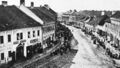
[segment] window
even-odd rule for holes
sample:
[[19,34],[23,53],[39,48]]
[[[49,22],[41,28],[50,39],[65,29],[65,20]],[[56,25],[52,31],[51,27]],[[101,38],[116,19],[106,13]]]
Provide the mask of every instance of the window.
[[35,37],[35,31],[33,31],[33,37]]
[[20,39],[23,39],[23,33],[20,33]]
[[3,36],[0,36],[0,44],[4,43],[4,39]]
[[8,56],[11,57],[11,51],[8,51]]
[[40,31],[38,29],[38,36],[40,36]]
[[19,40],[23,39],[23,33],[17,33],[17,40]]
[[1,60],[4,60],[4,53],[1,53]]
[[11,35],[8,35],[8,42],[11,42]]
[[17,40],[21,39],[20,38],[20,36],[18,32],[17,34]]
[[30,32],[28,32],[28,38],[30,38]]

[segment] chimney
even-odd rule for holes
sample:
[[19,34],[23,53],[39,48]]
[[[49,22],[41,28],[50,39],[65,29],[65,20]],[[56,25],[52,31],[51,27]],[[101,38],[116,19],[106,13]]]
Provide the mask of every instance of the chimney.
[[7,6],[7,1],[2,1],[2,5],[5,6]]
[[25,0],[20,0],[20,5],[24,5],[25,7]]
[[34,2],[31,2],[31,8],[35,7],[34,6]]
[[49,10],[50,8],[48,4],[45,4],[44,7]]

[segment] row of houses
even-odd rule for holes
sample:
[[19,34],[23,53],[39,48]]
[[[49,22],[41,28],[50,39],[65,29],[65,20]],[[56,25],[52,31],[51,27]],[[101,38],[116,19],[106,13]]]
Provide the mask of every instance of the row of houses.
[[70,13],[65,13],[61,14],[59,18],[58,17],[59,21],[66,22],[79,22],[83,20],[84,19],[89,18],[83,14],[82,14],[79,12],[74,12]]
[[[79,18],[81,17],[83,18],[79,19],[80,21],[73,20],[72,25],[72,26],[76,24],[79,25],[82,30],[90,34],[94,34],[90,37],[95,36],[100,40],[97,40],[104,43],[101,45],[104,45],[105,50],[110,51],[108,52],[112,54],[112,58],[116,59],[120,59],[120,28],[119,30],[120,24],[120,19],[119,21],[120,17],[120,12],[118,11],[114,12],[114,11],[112,12],[104,12],[106,13],[101,12],[97,12],[95,15],[94,11],[92,14],[88,12],[87,12],[83,12],[87,14],[88,13],[88,15],[84,15],[79,17]],[[67,20],[66,18],[62,17],[63,18],[62,21],[66,21],[66,19],[68,24],[70,22],[69,18],[72,14],[71,15],[67,15],[63,14],[65,16],[67,16]],[[78,15],[77,13],[76,17]]]
[[103,46],[104,44],[104,49],[105,49],[108,54],[109,52],[110,57],[114,59],[114,60],[118,59],[116,60],[120,59],[120,28],[119,30],[120,24],[118,23],[120,23],[119,19],[120,15],[119,17],[120,12],[118,10],[117,12],[110,16],[110,17],[106,15],[102,16],[98,19],[96,20],[98,21],[93,21],[85,23],[88,25],[93,24],[91,25],[92,29],[90,30],[88,30],[91,28],[87,26],[85,26],[88,31],[88,32],[91,31],[92,31],[92,32],[100,41],[104,43]]
[[[120,13],[119,11],[115,11],[117,12],[114,12],[110,15],[105,14],[107,13],[101,13],[101,16],[100,13],[97,17],[97,15],[91,16],[87,15],[87,18],[86,15],[81,19],[83,20],[77,21],[76,20],[72,22],[72,26],[73,26],[77,27],[75,26],[79,25],[83,32],[84,30],[85,34],[87,34],[92,35],[89,37],[93,38],[95,36],[97,39],[92,40],[95,41],[97,40],[99,44],[97,45],[100,45],[105,49],[108,54],[109,52],[109,56],[114,59],[120,59],[120,28],[119,30],[120,25],[119,22],[120,24],[119,18],[120,20],[119,16],[120,18]],[[66,23],[70,23],[69,19],[67,20],[68,22]]]
[[28,57],[32,55],[33,53],[38,52],[42,52],[42,49],[46,48],[48,44],[47,41],[55,41],[55,25],[57,18],[57,13],[53,10],[46,4],[44,6],[36,7],[34,6],[34,2],[31,2],[31,6],[30,7],[26,7],[25,4],[25,0],[20,0],[20,6],[11,5],[7,5],[7,1],[2,1],[2,5],[0,5],[0,64],[2,64],[19,59],[23,57]]

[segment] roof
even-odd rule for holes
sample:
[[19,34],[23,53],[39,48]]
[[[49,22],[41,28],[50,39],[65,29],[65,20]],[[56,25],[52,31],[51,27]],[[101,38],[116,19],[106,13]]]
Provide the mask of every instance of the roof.
[[116,11],[115,14],[114,13],[111,17],[115,18],[119,18],[120,20],[120,11]]
[[55,16],[57,16],[57,14],[54,10],[50,8],[49,11],[51,13]]
[[40,7],[28,8],[34,13],[45,22],[48,22],[46,23],[53,21],[55,21],[57,16],[57,14],[51,9],[46,9],[46,8],[42,6]]
[[0,14],[1,12],[0,17],[0,31],[2,31],[16,29],[24,28],[31,27],[41,26],[41,24],[36,21],[21,11],[15,6],[13,5],[14,6],[9,6],[3,7],[5,6],[0,5]]
[[[111,20],[112,21],[120,22],[120,19],[119,18],[115,18],[112,17],[110,18]],[[112,23],[113,22],[111,22],[111,23]]]
[[98,25],[100,20],[99,18],[92,18],[94,19],[90,19],[89,23],[88,21],[87,24],[94,26]]
[[106,15],[102,15],[104,16],[101,16],[94,18],[91,17],[90,21],[86,23],[93,26],[101,25],[101,26],[105,24],[103,23],[107,22],[105,21],[110,22],[110,20],[108,16]]
[[86,18],[86,16],[82,15],[78,15],[80,16],[76,16],[76,20],[79,21],[77,20],[84,21]]
[[17,8],[19,9],[27,15],[41,24],[43,24],[43,21],[30,10],[26,7],[23,5],[22,5],[19,7]]
[[103,15],[101,18],[100,23],[99,21],[99,25],[101,25],[101,26],[105,24],[105,22],[110,23],[111,23],[110,18],[108,15]]
[[86,15],[91,16],[93,17],[94,16],[101,16],[101,11],[93,10],[85,10],[82,12]]
[[111,17],[111,20],[114,21],[120,22],[120,11],[116,11]]

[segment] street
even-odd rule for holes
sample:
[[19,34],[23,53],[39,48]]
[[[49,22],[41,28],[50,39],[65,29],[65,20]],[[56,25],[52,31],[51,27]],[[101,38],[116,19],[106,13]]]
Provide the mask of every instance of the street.
[[85,34],[79,29],[77,29],[71,26],[67,26],[71,31],[73,34],[73,35],[78,42],[78,51],[76,55],[73,60],[73,62],[76,64],[72,64],[70,68],[114,68],[113,63],[112,65],[112,60],[110,58],[106,56],[104,52],[103,53],[101,48],[97,48],[97,45],[92,44],[89,38],[85,36]]
[[69,1],[61,0],[56,1],[56,0],[49,1],[49,0],[42,1],[42,0],[31,1],[21,0],[14,1],[12,0],[0,0],[0,54],[0,68],[120,68],[120,11],[118,7],[120,2],[115,1],[117,0],[109,1],[101,1],[89,0],[91,1],[85,0],[87,1],[78,0],[74,1],[74,0]]

